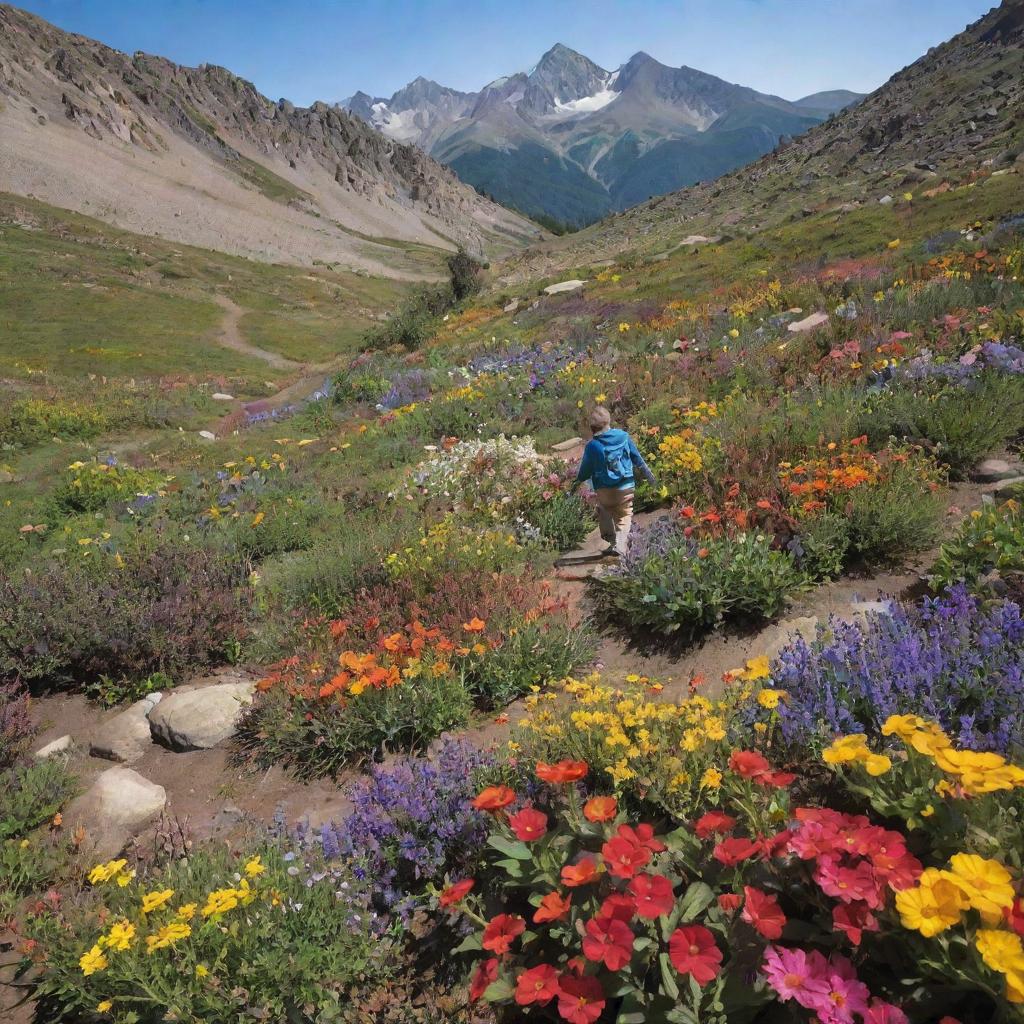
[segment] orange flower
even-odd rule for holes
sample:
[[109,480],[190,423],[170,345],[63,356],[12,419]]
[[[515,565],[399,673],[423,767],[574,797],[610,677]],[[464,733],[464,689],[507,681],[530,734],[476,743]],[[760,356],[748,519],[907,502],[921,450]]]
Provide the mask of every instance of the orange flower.
[[351,675],[346,672],[341,672],[333,677],[329,682],[320,687],[318,694],[320,698],[326,698],[330,697],[346,688],[351,679]]
[[566,887],[572,888],[588,884],[596,880],[598,876],[598,870],[596,862],[592,858],[588,857],[583,859],[574,865],[566,865],[561,870],[561,880]]
[[560,920],[569,912],[571,897],[562,897],[556,890],[547,894],[542,900],[533,917],[533,922],[538,924]]
[[335,620],[330,623],[330,632],[333,639],[336,640],[343,638],[346,634],[349,627],[348,620]]
[[387,650],[391,652],[396,652],[400,650],[404,644],[404,639],[401,634],[396,632],[385,638],[382,642],[382,646]]
[[440,894],[439,901],[439,905],[443,908],[447,908],[456,904],[462,901],[474,887],[475,883],[473,879],[467,879],[454,883],[448,887]]
[[587,763],[580,761],[563,760],[554,765],[539,761],[536,766],[536,774],[541,780],[554,784],[564,784],[578,781],[584,778],[588,773],[589,769]]
[[463,629],[468,632],[482,632],[486,626],[486,622],[475,616],[467,623],[463,623]]
[[472,805],[475,809],[493,813],[497,813],[514,802],[515,794],[511,788],[503,785],[486,787],[472,800]]
[[617,812],[617,802],[615,798],[610,796],[596,796],[587,801],[583,809],[583,813],[587,820],[595,823],[606,822],[614,818]]
[[772,506],[770,501],[763,499],[756,501],[756,507],[763,510],[770,510]]

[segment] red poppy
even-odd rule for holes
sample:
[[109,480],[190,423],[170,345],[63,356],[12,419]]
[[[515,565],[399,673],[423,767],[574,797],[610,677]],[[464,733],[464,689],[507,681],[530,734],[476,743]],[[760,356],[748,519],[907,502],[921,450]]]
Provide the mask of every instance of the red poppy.
[[483,932],[482,943],[483,948],[502,956],[509,951],[514,940],[525,931],[525,922],[523,918],[517,915],[499,914],[488,923]]
[[474,887],[475,883],[473,879],[467,879],[454,883],[448,887],[440,894],[439,903],[442,908],[446,908],[454,905],[462,901]]
[[717,902],[722,911],[728,914],[732,914],[742,906],[743,901],[743,897],[738,894],[732,893],[723,893],[718,896]]
[[633,949],[634,933],[623,921],[608,917],[596,917],[587,922],[582,947],[584,955],[591,961],[604,964],[608,970],[618,971],[628,964],[632,956]]
[[834,907],[832,917],[834,930],[844,932],[851,943],[855,946],[859,945],[864,931],[879,931],[879,925],[877,920],[866,903],[859,901],[851,903],[840,903]]
[[738,837],[724,840],[714,848],[713,855],[719,862],[726,866],[733,866],[745,860],[759,852],[759,845],[747,838]]
[[755,778],[762,775],[770,770],[769,762],[758,752],[741,750],[731,753],[729,764],[731,770],[746,778]]
[[570,897],[562,897],[556,890],[544,896],[538,908],[533,917],[533,922],[539,924],[559,920],[568,913],[570,905]]
[[472,806],[476,809],[495,814],[515,801],[515,792],[508,786],[499,785],[486,787],[472,800]]
[[563,973],[559,979],[558,1008],[559,1016],[570,1024],[594,1024],[600,1017],[606,1004],[604,992],[599,981],[593,977]]
[[627,879],[631,878],[639,872],[650,860],[651,854],[649,850],[634,839],[628,838],[617,834],[604,844],[601,851],[609,872],[615,877]]
[[469,993],[470,1002],[476,1002],[481,998],[486,990],[497,978],[499,963],[498,958],[492,958],[479,964],[472,978]]
[[679,515],[684,518],[693,518],[695,511],[694,507],[690,505],[685,505],[679,509]]
[[762,937],[774,940],[780,937],[786,922],[786,918],[775,897],[753,887],[744,886],[745,905],[742,915],[743,920],[752,925]]
[[565,865],[561,871],[561,880],[566,886],[571,888],[581,886],[593,882],[598,876],[597,863],[591,858],[584,858],[574,865]]
[[599,910],[598,917],[616,919],[628,924],[636,914],[636,908],[634,900],[628,895],[621,893],[613,893],[604,900]]
[[557,971],[551,966],[544,963],[521,973],[517,981],[514,998],[516,1003],[523,1006],[535,1004],[546,1006],[559,992]]
[[676,929],[669,941],[669,960],[680,974],[689,975],[701,986],[707,985],[719,972],[723,954],[716,944],[713,935],[705,926],[692,925]]
[[583,808],[583,813],[586,819],[594,823],[606,822],[612,820],[617,812],[617,802],[615,798],[610,796],[595,796],[587,801]]
[[736,819],[720,811],[709,811],[694,823],[694,831],[699,838],[706,839],[714,833],[727,834],[736,826]]
[[777,771],[770,771],[758,776],[753,780],[760,785],[778,788],[784,788],[789,786],[796,778],[796,773]]
[[659,875],[645,874],[634,876],[627,888],[634,898],[636,914],[640,917],[653,920],[671,911],[675,903],[672,883],[666,878]]
[[564,784],[578,781],[584,778],[588,773],[589,768],[586,762],[566,760],[562,760],[556,764],[548,764],[544,762],[538,762],[536,766],[536,774],[543,781],[554,784]]
[[665,851],[667,847],[661,841],[654,838],[653,825],[642,823],[633,828],[624,824],[617,829],[617,835],[640,844],[653,854]]
[[540,811],[533,808],[524,808],[509,818],[509,824],[512,830],[521,841],[532,842],[541,839],[546,833],[548,829],[548,820],[546,815]]
[[1024,935],[1024,897],[1018,897],[1010,907],[1005,907],[1003,913],[1008,925],[1019,935]]

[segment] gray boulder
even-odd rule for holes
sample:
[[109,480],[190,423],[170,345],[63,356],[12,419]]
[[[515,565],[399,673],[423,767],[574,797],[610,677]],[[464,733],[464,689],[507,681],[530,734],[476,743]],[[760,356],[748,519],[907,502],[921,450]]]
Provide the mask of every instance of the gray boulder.
[[90,743],[90,752],[93,756],[123,763],[131,763],[141,758],[152,742],[151,730],[148,715],[161,699],[162,693],[155,693],[146,696],[99,728]]
[[90,852],[99,859],[115,856],[129,840],[162,813],[167,802],[164,788],[151,782],[130,768],[112,767],[103,772],[87,791],[73,801],[67,808],[65,819],[68,824],[80,824],[87,830]]
[[256,684],[251,681],[233,681],[183,687],[168,694],[149,714],[149,724],[153,739],[175,750],[182,751],[212,748],[234,735],[241,712],[252,701]]

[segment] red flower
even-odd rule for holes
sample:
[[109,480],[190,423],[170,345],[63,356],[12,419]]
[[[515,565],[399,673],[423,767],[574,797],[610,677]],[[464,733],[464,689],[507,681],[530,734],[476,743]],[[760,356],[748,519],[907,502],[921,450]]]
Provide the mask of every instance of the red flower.
[[753,887],[744,886],[745,905],[742,916],[743,920],[752,925],[763,938],[774,940],[780,937],[786,922],[786,918],[775,897]]
[[636,914],[636,906],[632,898],[622,893],[613,893],[604,900],[599,910],[598,917],[615,919],[628,924]]
[[559,977],[558,1010],[560,1017],[571,1024],[594,1024],[600,1017],[606,1004],[604,993],[599,981],[595,978],[564,973]]
[[728,834],[736,825],[736,819],[720,811],[709,811],[694,823],[694,830],[699,839],[706,839],[714,833]]
[[654,838],[653,826],[646,823],[641,823],[634,829],[624,824],[617,829],[617,835],[635,842],[643,846],[652,853],[663,852],[667,848],[664,843]]
[[586,762],[579,761],[563,760],[554,765],[543,762],[538,762],[536,766],[536,775],[543,781],[554,784],[564,784],[578,781],[584,778],[588,773],[589,769]]
[[583,813],[586,819],[594,823],[606,822],[612,820],[617,812],[617,802],[614,797],[606,796],[595,796],[587,801],[583,809]]
[[534,1004],[545,1005],[557,995],[559,990],[557,972],[551,965],[542,964],[524,972],[518,977],[514,996],[516,1004],[524,1006]]
[[860,901],[846,904],[842,903],[834,907],[832,917],[834,930],[844,932],[854,946],[860,945],[863,931],[879,931],[877,920],[866,903]]
[[647,864],[651,856],[650,851],[641,844],[617,834],[602,846],[602,854],[609,872],[616,877],[627,879],[631,878]]
[[617,971],[623,968],[631,960],[633,949],[634,933],[625,923],[614,918],[596,917],[587,922],[585,936],[582,943],[583,954],[591,961],[604,964],[608,970]]
[[777,771],[770,771],[758,776],[753,780],[760,785],[778,788],[784,788],[789,786],[796,778],[796,773]]
[[680,974],[689,975],[701,986],[708,984],[719,972],[723,954],[716,944],[713,935],[706,927],[699,925],[692,925],[676,929],[669,941],[669,960]]
[[598,876],[597,863],[590,857],[581,859],[577,864],[564,866],[561,871],[561,877],[563,884],[570,888],[584,885],[593,882]]
[[1010,907],[1004,908],[1003,913],[1008,925],[1019,935],[1024,935],[1024,897],[1018,897]]
[[475,1002],[479,1000],[487,989],[497,978],[499,963],[498,958],[492,958],[479,964],[471,981],[469,994],[470,1002]]
[[724,840],[714,848],[713,855],[719,862],[726,866],[733,866],[745,860],[759,852],[759,845],[747,838],[738,837]]
[[472,806],[476,809],[495,814],[515,801],[515,793],[509,786],[488,786],[478,794],[472,801]]
[[559,920],[568,913],[571,901],[569,897],[563,897],[555,890],[545,895],[533,917],[533,922],[539,924]]
[[729,766],[735,773],[747,778],[754,778],[770,770],[770,766],[767,760],[759,753],[752,751],[734,751],[730,757]]
[[509,818],[509,824],[512,830],[519,839],[525,842],[531,842],[539,840],[546,834],[548,827],[548,820],[546,815],[533,808],[525,808]]
[[[909,1024],[909,1018],[899,1007],[875,998],[863,1014],[864,1024]],[[939,1024],[960,1024],[952,1018],[943,1017]]]
[[668,879],[658,875],[640,874],[633,878],[627,888],[634,898],[636,914],[640,917],[652,920],[670,912],[675,902],[672,884]]
[[439,901],[440,907],[445,908],[452,906],[462,901],[474,887],[475,883],[473,879],[467,879],[455,883],[448,887],[440,894]]
[[743,897],[738,894],[732,893],[723,893],[718,896],[717,901],[719,907],[727,914],[733,914],[743,903]]
[[493,918],[485,928],[482,939],[483,948],[500,955],[508,953],[515,939],[525,931],[525,922],[523,918],[517,915],[500,914]]

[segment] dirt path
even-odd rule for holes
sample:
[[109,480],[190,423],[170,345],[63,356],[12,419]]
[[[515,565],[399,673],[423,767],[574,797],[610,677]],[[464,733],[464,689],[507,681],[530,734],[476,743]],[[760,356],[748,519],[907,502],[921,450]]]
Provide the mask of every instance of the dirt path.
[[276,369],[285,370],[298,369],[303,365],[276,353],[265,350],[253,345],[246,341],[240,329],[240,319],[247,312],[222,293],[215,293],[212,298],[224,313],[216,341],[223,346],[246,356],[264,361]]

